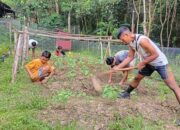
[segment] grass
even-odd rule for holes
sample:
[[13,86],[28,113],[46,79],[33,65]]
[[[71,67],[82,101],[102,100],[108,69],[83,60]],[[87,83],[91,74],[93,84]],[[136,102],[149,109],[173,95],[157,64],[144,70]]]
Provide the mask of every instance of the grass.
[[[11,75],[13,58],[9,56],[4,63],[0,63],[0,83],[1,81],[0,90],[0,129],[5,130],[75,130],[79,130],[78,122],[73,122],[64,126],[59,123],[57,125],[53,126],[46,122],[41,121],[37,117],[38,112],[43,109],[49,106],[50,103],[54,101],[60,103],[66,103],[72,96],[84,98],[88,100],[94,98],[90,96],[83,92],[74,92],[68,89],[63,89],[57,92],[57,94],[52,97],[42,97],[40,91],[41,93],[42,86],[32,83],[23,67],[19,69],[16,80],[14,84],[11,83]],[[79,52],[74,53],[70,52],[72,53],[67,53],[67,58],[51,57],[56,62],[54,63],[60,70],[66,66],[66,62],[69,69],[67,76],[69,79],[73,79],[79,72],[85,76],[91,76],[92,74],[90,66],[96,67],[97,64],[100,64],[100,58],[95,55],[91,54],[88,52],[77,53]],[[140,116],[131,116],[123,119],[118,117],[114,122],[111,122],[109,126],[109,130],[132,130],[140,129],[147,130],[151,130],[161,129],[163,124],[160,124],[154,127],[154,124],[148,123]],[[171,95],[169,88],[164,85],[162,81],[151,79],[145,79],[146,86],[147,86],[153,89],[157,89],[160,99],[163,100],[168,96]],[[114,100],[117,96],[117,95],[121,90],[116,86],[105,85],[103,92],[102,97]],[[175,73],[178,83],[180,80],[178,76],[179,70],[177,70],[177,73]],[[78,67],[82,69],[78,72]],[[157,85],[154,85],[155,80]],[[130,78],[134,78],[131,75]],[[171,68],[176,68],[175,66]]]
[[115,121],[109,124],[108,129],[109,130],[163,130],[163,126],[161,125],[153,125],[152,123],[148,122],[146,122],[142,116],[138,115],[136,116],[128,116],[123,118],[118,116],[117,116]]
[[25,71],[26,70],[20,69],[18,73],[16,82],[14,84],[10,83],[11,79],[11,75],[12,63],[12,57],[6,59],[4,63],[0,64],[1,75],[0,80],[1,84],[0,89],[0,107],[0,129],[7,130],[26,130],[24,129],[30,130],[35,129],[33,130],[40,129],[50,129],[50,126],[46,123],[37,120],[35,116],[38,111],[39,110],[46,107],[48,104],[47,100],[42,97],[39,95],[40,87],[40,86],[31,83]]
[[[77,124],[73,122],[64,126],[58,124],[52,127],[49,123],[41,121],[42,120],[37,119],[37,115],[40,110],[47,107],[50,104],[48,103],[52,100],[41,96],[40,92],[42,88],[42,86],[40,86],[31,82],[26,72],[23,67],[19,69],[16,80],[16,82],[12,84],[11,81],[11,74],[13,57],[10,57],[6,59],[4,63],[0,63],[0,83],[1,81],[0,90],[0,129],[3,130],[71,130],[75,130],[77,126]],[[68,98],[69,95],[71,95],[71,92],[66,93],[66,91],[62,91],[58,96],[57,99],[64,101]],[[84,94],[79,94],[79,96],[83,95]]]

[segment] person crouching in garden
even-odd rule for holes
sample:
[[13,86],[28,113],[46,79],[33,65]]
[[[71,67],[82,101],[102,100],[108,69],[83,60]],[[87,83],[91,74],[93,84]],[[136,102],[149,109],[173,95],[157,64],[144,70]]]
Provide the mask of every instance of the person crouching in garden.
[[[128,57],[128,52],[130,51],[126,50],[123,50],[118,52],[112,57],[107,57],[106,60],[106,64],[111,66],[111,68],[112,68],[118,65],[122,62]],[[125,85],[123,84],[127,81],[129,70],[125,71],[121,71],[123,72],[123,77],[120,82],[119,85]],[[128,67],[134,66],[135,60],[133,60],[133,62],[132,60],[130,64],[129,62],[129,64],[125,66],[125,68]],[[112,72],[111,74],[110,72],[109,77],[108,83],[111,83],[112,81]]]
[[65,56],[65,52],[63,50],[62,46],[58,46],[55,52],[55,55],[58,56]]
[[33,82],[37,82],[46,83],[50,77],[51,78],[53,76],[55,68],[48,62],[50,60],[51,54],[49,51],[44,51],[41,56],[40,58],[36,59],[35,59],[31,61],[27,64],[26,63],[25,67],[30,77]]

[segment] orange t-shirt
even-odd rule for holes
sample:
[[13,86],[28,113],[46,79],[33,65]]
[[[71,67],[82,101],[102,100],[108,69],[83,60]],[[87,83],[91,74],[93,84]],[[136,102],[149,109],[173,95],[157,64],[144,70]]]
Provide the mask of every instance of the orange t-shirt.
[[32,80],[37,80],[38,76],[38,72],[41,67],[49,66],[50,69],[49,72],[52,72],[55,68],[48,62],[44,64],[42,63],[40,59],[35,59],[33,60],[27,64],[25,65],[28,69],[29,67],[29,69],[34,76],[36,78]]

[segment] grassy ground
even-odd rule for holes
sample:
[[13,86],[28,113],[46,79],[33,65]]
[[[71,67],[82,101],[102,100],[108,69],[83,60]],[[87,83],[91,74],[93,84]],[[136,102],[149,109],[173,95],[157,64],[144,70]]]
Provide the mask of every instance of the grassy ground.
[[[51,125],[44,121],[37,119],[38,112],[47,107],[53,102],[66,102],[71,96],[87,97],[87,100],[94,97],[89,97],[84,93],[77,93],[67,89],[59,91],[57,94],[52,97],[46,97],[42,96],[40,92],[43,88],[43,86],[31,83],[28,76],[24,69],[25,68],[20,68],[18,73],[16,82],[14,84],[10,83],[11,79],[12,63],[13,60],[11,56],[5,60],[5,62],[0,64],[0,129],[5,130],[65,130],[71,130],[80,129],[78,126],[78,122],[73,122],[69,124],[63,126],[60,124]],[[160,123],[155,125],[150,122],[145,121],[144,117],[137,115],[139,116],[130,116],[126,118],[122,118],[118,116],[115,121],[109,123],[109,125],[107,129],[112,130],[125,130],[123,129],[130,130],[156,130],[163,129],[163,124]],[[86,53],[69,53],[67,62],[70,68],[76,68],[76,60],[80,64],[82,68],[81,70],[84,75],[88,76],[93,75],[89,69],[85,64],[86,64],[83,59],[90,58],[86,61],[90,64],[100,64],[100,59],[93,55],[85,52]],[[117,94],[120,90],[115,86],[112,88],[107,85],[104,89],[103,94],[100,96],[103,98],[107,98],[113,100],[116,98]],[[158,86],[160,86],[157,90],[160,95],[160,99],[165,100],[166,96],[173,96],[169,89],[165,87],[161,81],[158,81]],[[180,83],[180,80],[178,76],[180,70],[175,66],[171,66],[174,70],[178,83]],[[77,72],[72,69],[70,69],[68,75],[70,80],[74,78]],[[150,86],[152,86],[154,80],[150,79],[146,79],[144,82]],[[54,64],[60,68],[58,69],[63,68],[62,60],[59,61]],[[53,57],[52,60],[59,60],[55,57]],[[76,55],[76,58],[79,57],[79,59],[75,59],[73,55]],[[156,74],[153,76],[156,77]]]

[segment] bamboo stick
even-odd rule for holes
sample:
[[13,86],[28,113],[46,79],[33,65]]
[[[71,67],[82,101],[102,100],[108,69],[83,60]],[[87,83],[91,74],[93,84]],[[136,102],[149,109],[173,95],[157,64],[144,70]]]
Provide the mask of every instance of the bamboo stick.
[[[68,40],[79,40],[86,41],[90,41],[101,42],[99,41],[106,42],[110,42],[108,41],[112,42],[121,43],[119,40],[115,40],[105,39],[94,39],[88,38],[78,37],[64,36],[54,35],[42,34],[38,33],[28,32],[29,35],[34,35],[48,37],[55,38],[59,39],[57,38],[61,39]],[[17,31],[22,34],[24,32],[22,31]]]
[[24,38],[23,42],[23,46],[22,59],[22,64],[23,66],[27,55],[27,49],[28,47],[27,34],[28,36],[27,32],[27,28],[25,25],[24,29],[23,40]]
[[21,47],[23,36],[24,35],[20,34],[18,40],[17,49],[15,55],[13,66],[12,73],[12,81],[10,82],[14,83],[16,76],[18,67],[19,59],[21,53],[20,50],[21,52]]

